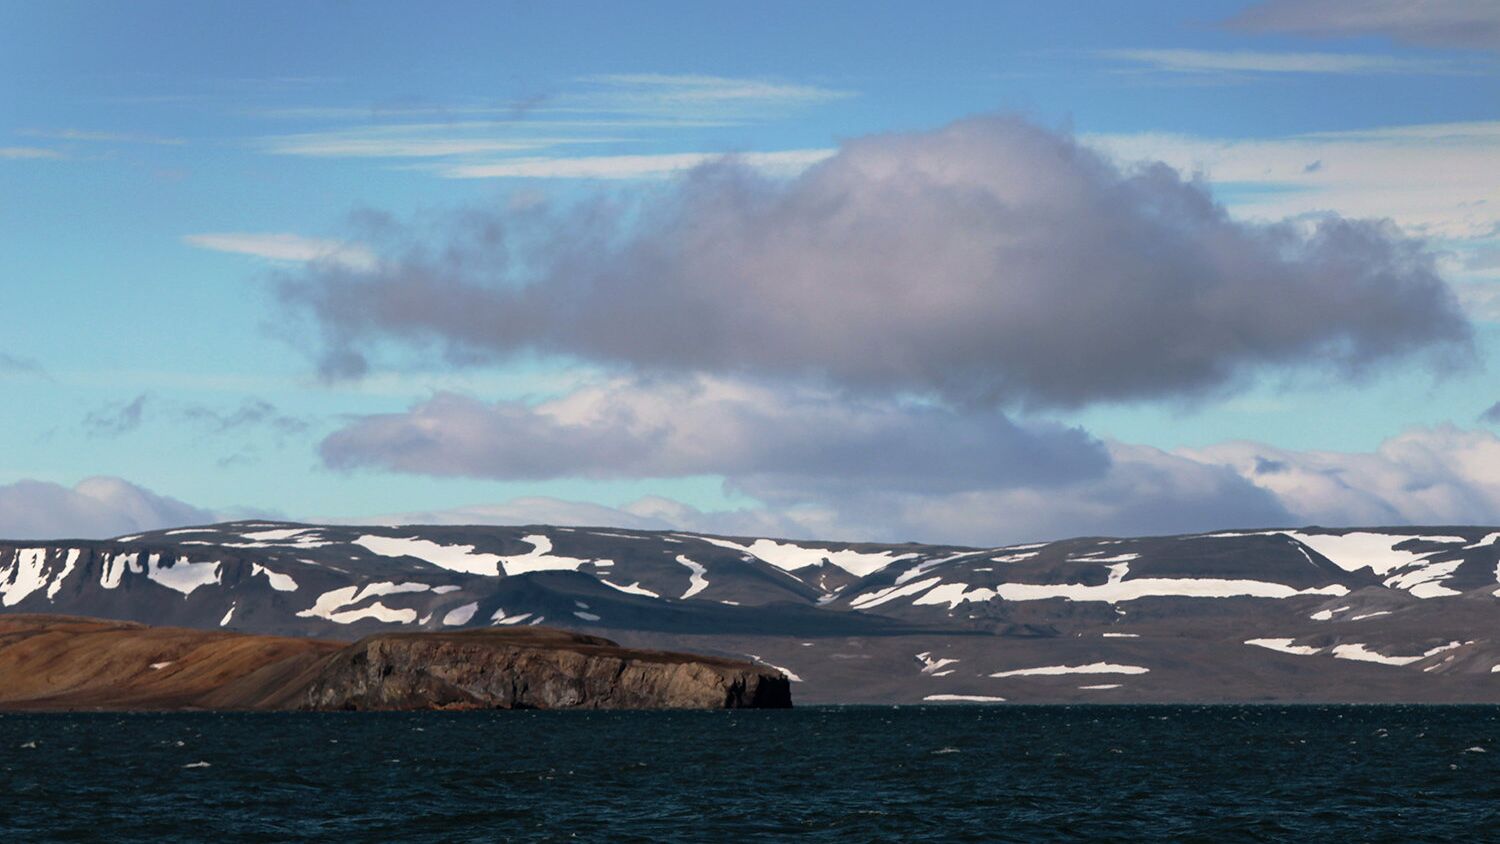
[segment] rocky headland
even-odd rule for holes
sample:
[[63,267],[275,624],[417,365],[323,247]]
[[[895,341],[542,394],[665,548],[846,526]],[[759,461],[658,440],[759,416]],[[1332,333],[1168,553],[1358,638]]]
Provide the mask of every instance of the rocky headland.
[[606,639],[543,628],[376,634],[352,644],[312,638],[266,636],[166,627],[70,616],[18,614],[0,617],[0,710],[318,710],[780,708],[791,706],[788,680],[776,670],[746,662],[670,652],[623,648]]

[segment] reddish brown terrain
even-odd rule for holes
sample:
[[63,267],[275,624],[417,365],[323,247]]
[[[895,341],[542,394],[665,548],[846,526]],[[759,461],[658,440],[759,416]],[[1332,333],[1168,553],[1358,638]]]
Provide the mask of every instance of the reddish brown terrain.
[[165,627],[79,617],[25,614],[0,616],[0,710],[362,709],[501,708],[725,708],[790,706],[788,681],[776,671],[744,662],[666,652],[624,649],[605,639],[542,628],[423,634],[377,634],[354,643]]

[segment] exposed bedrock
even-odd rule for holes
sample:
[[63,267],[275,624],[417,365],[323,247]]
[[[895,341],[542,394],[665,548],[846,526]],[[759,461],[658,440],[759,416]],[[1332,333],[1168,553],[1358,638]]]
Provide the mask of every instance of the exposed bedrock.
[[302,708],[324,710],[480,709],[484,708],[533,709],[782,708],[791,706],[789,681],[777,671],[745,662],[664,652],[624,649],[603,638],[542,629],[480,630],[440,634],[385,634],[368,637],[331,657],[304,694]]

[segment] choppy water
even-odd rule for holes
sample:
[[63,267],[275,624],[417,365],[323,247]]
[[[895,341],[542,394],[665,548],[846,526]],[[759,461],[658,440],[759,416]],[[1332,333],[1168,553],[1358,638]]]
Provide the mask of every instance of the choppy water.
[[790,712],[50,715],[0,715],[0,841],[427,841],[582,840],[1027,841],[1086,838],[1207,840],[1500,840],[1500,707],[1004,707],[802,708]]

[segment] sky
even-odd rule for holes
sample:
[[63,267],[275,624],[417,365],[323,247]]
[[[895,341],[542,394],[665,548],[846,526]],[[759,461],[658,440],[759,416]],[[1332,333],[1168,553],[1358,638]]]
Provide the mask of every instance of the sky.
[[1500,523],[1500,7],[1488,0],[869,4],[214,2],[9,2],[0,3],[0,274],[0,536],[91,537],[231,518],[398,523],[567,523],[832,539],[980,544],[1269,526]]

